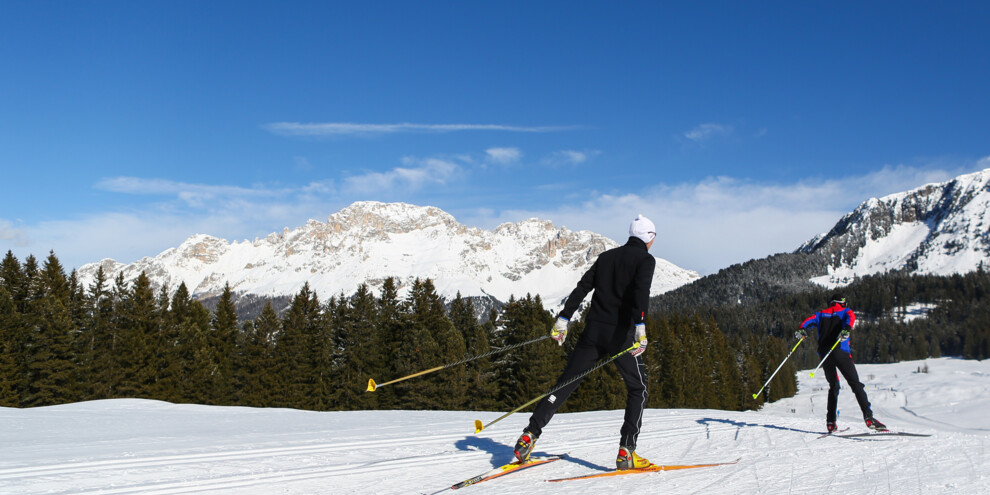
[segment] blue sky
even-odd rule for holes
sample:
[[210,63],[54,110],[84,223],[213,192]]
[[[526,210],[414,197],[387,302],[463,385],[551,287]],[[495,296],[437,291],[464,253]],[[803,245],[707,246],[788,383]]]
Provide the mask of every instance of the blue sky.
[[628,222],[639,212],[653,219],[660,232],[653,254],[704,274],[735,263],[789,250],[828,228],[862,201],[990,167],[990,8],[986,2],[376,2],[55,2],[10,0],[0,3],[0,250],[44,258],[52,249],[68,268],[110,257],[125,263],[156,254],[199,232],[234,240],[252,239],[326,217],[356,200],[397,201],[441,207],[466,225],[484,228],[536,216],[575,230],[590,229],[624,242]]

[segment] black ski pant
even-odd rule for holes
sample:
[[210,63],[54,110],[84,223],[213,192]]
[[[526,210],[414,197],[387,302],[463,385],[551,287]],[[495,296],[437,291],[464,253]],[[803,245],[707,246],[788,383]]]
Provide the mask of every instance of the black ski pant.
[[829,385],[827,404],[827,422],[836,422],[836,415],[837,401],[840,388],[838,373],[842,374],[856,398],[865,419],[872,417],[871,406],[864,386],[860,381],[851,353],[840,350],[832,353],[823,363],[822,368]]
[[[591,368],[604,358],[609,357],[632,345],[632,332],[618,329],[601,323],[589,321],[581,335],[563,373],[558,379],[557,387]],[[627,392],[624,421],[620,431],[620,445],[635,450],[642,423],[642,417],[647,399],[647,379],[645,366],[641,356],[634,357],[626,353],[613,361],[625,383]],[[527,430],[538,437],[542,434],[542,430],[549,422],[557,410],[578,386],[582,380],[575,380],[574,382],[541,400],[531,416]]]

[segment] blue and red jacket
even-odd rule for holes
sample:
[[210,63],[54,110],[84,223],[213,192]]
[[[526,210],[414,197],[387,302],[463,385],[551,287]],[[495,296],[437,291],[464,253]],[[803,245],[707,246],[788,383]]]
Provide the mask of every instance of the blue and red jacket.
[[[804,320],[801,325],[802,329],[816,328],[818,340],[818,353],[820,357],[828,353],[837,340],[842,330],[850,329],[854,326],[856,319],[854,312],[838,303],[826,309],[818,312]],[[846,340],[838,346],[847,353],[851,353],[850,340]]]

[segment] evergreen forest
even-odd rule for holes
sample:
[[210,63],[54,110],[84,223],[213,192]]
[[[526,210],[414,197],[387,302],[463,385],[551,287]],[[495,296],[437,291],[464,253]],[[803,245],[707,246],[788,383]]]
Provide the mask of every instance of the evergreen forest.
[[[74,270],[68,274],[53,252],[42,263],[31,255],[21,262],[9,251],[0,263],[0,407],[30,407],[113,398],[147,398],[179,403],[295,408],[321,411],[387,409],[508,411],[551,389],[583,327],[579,318],[571,325],[571,335],[563,347],[547,339],[499,354],[499,349],[547,335],[554,318],[538,297],[520,294],[480,320],[470,298],[441,299],[431,280],[417,280],[406,296],[400,297],[396,281],[388,278],[377,296],[364,285],[353,295],[339,295],[323,301],[306,285],[281,309],[266,304],[252,320],[239,321],[229,286],[208,310],[186,287],[155,287],[144,273],[128,284],[121,275],[111,281],[100,271],[91,286],[81,286]],[[812,288],[743,304],[710,301],[697,305],[675,292],[654,298],[646,325],[650,343],[644,356],[649,376],[649,407],[743,410],[796,393],[795,371],[818,363],[812,345],[804,345],[757,400],[752,398],[795,343],[793,332],[802,319],[825,306],[829,292]],[[842,290],[860,319],[853,333],[856,362],[884,362],[942,356],[985,359],[990,351],[990,276],[984,271],[949,277],[890,275],[864,278]],[[588,375],[561,412],[624,408],[625,389],[613,366]],[[368,379],[384,382],[474,356],[481,358],[367,392]],[[927,317],[906,318],[919,304],[928,311]]]

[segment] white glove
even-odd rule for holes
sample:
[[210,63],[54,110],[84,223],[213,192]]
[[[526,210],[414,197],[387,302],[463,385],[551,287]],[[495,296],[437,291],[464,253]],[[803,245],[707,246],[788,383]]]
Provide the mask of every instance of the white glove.
[[551,330],[551,338],[557,341],[558,345],[562,346],[565,340],[567,335],[568,319],[562,317],[558,317],[553,328]]
[[645,324],[637,324],[635,327],[635,337],[636,341],[640,344],[639,347],[629,352],[633,357],[638,356],[644,352],[648,343],[646,335],[646,329]]

